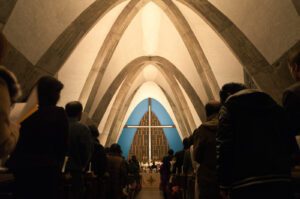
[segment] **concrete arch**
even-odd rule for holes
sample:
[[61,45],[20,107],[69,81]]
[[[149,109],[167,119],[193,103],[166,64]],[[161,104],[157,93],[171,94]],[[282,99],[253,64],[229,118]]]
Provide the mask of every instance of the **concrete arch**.
[[[129,75],[134,79],[143,68],[139,66],[142,66],[148,64],[153,64],[159,66],[160,70],[164,71],[166,76],[170,76],[174,75],[182,86],[188,95],[191,100],[198,115],[201,120],[205,121],[205,115],[204,106],[201,100],[194,89],[189,82],[185,77],[171,62],[166,59],[162,57],[156,56],[152,57],[147,56],[143,56],[135,59],[125,67],[123,69],[115,79],[109,87],[99,103],[98,104],[95,112],[92,117],[92,118],[96,123],[100,122],[113,95],[119,87],[125,78]],[[129,84],[133,81],[129,81],[127,84],[127,88],[129,89],[131,85]]]
[[[163,58],[159,57],[141,57],[134,60],[126,66],[123,70],[114,81],[114,82],[107,91],[102,99],[99,103],[93,116],[92,115],[92,119],[97,125],[101,121],[102,117],[106,110],[108,105],[114,94],[119,87],[122,81],[123,82],[122,86],[119,92],[113,105],[107,121],[108,126],[112,126],[109,132],[115,134],[119,128],[120,123],[124,120],[118,120],[117,114],[118,115],[122,109],[121,107],[124,103],[124,99],[126,96],[132,85],[131,85],[134,80],[139,74],[146,64],[153,64],[155,65],[161,61],[159,60],[163,60],[162,64],[166,64],[158,66],[158,68],[166,79],[170,86],[174,95],[176,96],[177,101],[172,104],[175,104],[174,108],[179,110],[177,111],[172,111],[177,113],[181,117],[176,118],[181,128],[181,132],[186,132],[188,136],[193,130],[196,126],[183,94],[178,85],[177,82],[173,76],[174,71],[175,66]],[[189,85],[182,85],[186,89],[192,87]],[[185,77],[181,74],[181,79]],[[198,95],[194,93],[194,97]],[[203,105],[202,107],[202,111],[204,111]],[[199,116],[203,121],[203,117]],[[177,74],[178,77],[180,74]],[[200,111],[201,107],[199,107]]]
[[[108,34],[101,48],[93,65],[87,81],[81,94],[81,98],[85,98],[89,93],[89,96],[85,107],[85,111],[89,112],[93,103],[92,103],[100,86],[103,76],[117,46],[126,29],[134,17],[143,6],[147,4],[150,0],[146,0],[142,1],[132,0],[121,13]],[[199,74],[200,80],[209,99],[214,99],[218,97],[219,87],[206,57],[197,39],[190,26],[176,5],[170,0],[151,0],[159,6],[167,15],[170,19],[172,21],[184,42],[187,49]],[[96,76],[94,71],[98,71]]]
[[[263,56],[242,32],[220,11],[216,8],[207,0],[200,0],[196,1],[192,0],[176,0],[186,5],[206,20],[211,27],[215,30],[229,47],[244,66],[248,73],[253,76],[253,78],[258,86],[278,99],[280,95],[280,90],[270,75],[273,71],[273,69]],[[54,75],[60,68],[80,41],[85,35],[95,24],[101,18],[114,7],[126,0],[98,0],[91,5],[75,19],[55,41],[41,58],[36,65],[36,70],[47,71],[47,73]],[[32,85],[26,85],[26,87],[32,87]],[[22,65],[22,62],[16,65]]]
[[[110,133],[107,138],[106,146],[110,146],[112,143],[116,142],[119,136],[119,134],[121,131],[122,125],[121,127],[122,122],[125,118],[126,113],[135,94],[140,87],[141,85],[137,88],[136,88],[132,94],[125,103],[124,102],[120,108],[119,106],[119,110],[122,110],[117,113],[117,114],[110,129]],[[176,106],[174,102],[164,89],[160,87],[163,92],[165,95],[169,103],[172,108],[172,112],[173,111],[177,121],[180,115]],[[182,124],[180,123],[178,123],[179,127],[177,128],[181,129],[181,132],[185,132],[183,131],[182,130]],[[180,135],[183,137],[186,137],[190,135],[187,133],[185,133]]]
[[223,40],[229,47],[244,67],[248,74],[250,74],[258,87],[272,95],[272,96],[278,100],[281,98],[281,92],[280,87],[275,80],[278,76],[275,78],[274,70],[264,57],[252,43],[236,25],[227,17],[207,0],[176,0],[184,4],[193,10],[209,24],[213,29]]

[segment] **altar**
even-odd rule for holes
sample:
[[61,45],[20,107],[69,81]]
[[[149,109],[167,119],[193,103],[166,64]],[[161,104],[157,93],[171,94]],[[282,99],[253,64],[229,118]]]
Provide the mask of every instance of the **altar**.
[[160,182],[160,174],[155,172],[151,173],[152,172],[146,172],[148,173],[143,172],[142,174],[141,172],[141,178],[142,188],[159,188]]

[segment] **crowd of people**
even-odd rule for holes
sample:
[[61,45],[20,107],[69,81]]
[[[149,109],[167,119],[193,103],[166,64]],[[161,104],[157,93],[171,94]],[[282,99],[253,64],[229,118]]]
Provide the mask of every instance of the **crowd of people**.
[[[227,83],[220,89],[220,102],[212,101],[206,104],[205,108],[207,119],[195,130],[191,136],[183,140],[184,150],[175,153],[171,150],[163,159],[160,167],[161,181],[161,189],[165,198],[233,199],[268,198],[288,199],[294,197],[291,185],[291,170],[299,161],[299,149],[295,138],[300,132],[300,52],[292,56],[288,65],[293,76],[297,82],[284,92],[282,106],[266,93],[257,89],[248,89],[245,85],[238,83]],[[70,179],[72,198],[84,198],[86,193],[85,176],[87,172],[92,172],[98,180],[98,198],[117,199],[124,197],[124,187],[128,184],[139,184],[139,163],[134,156],[127,162],[122,155],[121,145],[113,144],[108,148],[104,148],[98,141],[99,132],[96,126],[88,126],[80,122],[83,109],[82,104],[78,101],[69,102],[64,108],[57,106],[63,86],[62,82],[51,76],[44,76],[39,79],[36,85],[38,100],[38,109],[18,124],[11,122],[9,118],[11,108],[21,94],[20,87],[15,75],[4,66],[0,66],[0,158],[11,155],[5,164],[15,176],[15,196],[19,199],[40,198],[49,199],[60,198],[62,178],[62,170],[70,175]],[[178,174],[185,176],[182,184],[182,178],[177,178]],[[183,195],[179,189],[184,189]],[[174,158],[176,163],[171,164]]]
[[[300,133],[300,52],[291,55],[288,65],[292,75],[297,82],[285,90],[281,107],[270,95],[257,89],[250,89],[239,83],[230,83],[223,85],[220,91],[220,102],[216,101],[208,102],[205,107],[207,119],[195,130],[191,136],[183,140],[184,150],[178,152],[173,156],[166,156],[163,161],[163,166],[161,172],[161,184],[165,199],[181,198],[190,199],[243,199],[264,198],[289,199],[297,197],[292,182],[291,174],[293,167],[300,164],[299,142],[296,138]],[[170,161],[175,158],[175,163],[171,169]]]

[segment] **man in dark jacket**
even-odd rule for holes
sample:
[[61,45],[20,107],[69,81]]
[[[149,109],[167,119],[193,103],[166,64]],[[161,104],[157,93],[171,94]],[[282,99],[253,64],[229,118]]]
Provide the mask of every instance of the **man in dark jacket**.
[[66,111],[69,118],[69,147],[68,154],[69,158],[67,164],[67,169],[70,173],[72,177],[72,193],[75,195],[71,198],[76,198],[81,199],[84,195],[84,172],[87,167],[92,155],[92,149],[93,145],[91,135],[89,128],[85,125],[79,122],[81,118],[83,108],[80,102],[75,101],[67,104],[66,107]]
[[39,79],[37,84],[37,88],[39,105],[38,110],[31,115],[21,123],[20,136],[15,150],[11,156],[10,162],[10,166],[14,173],[16,181],[16,190],[17,194],[16,198],[21,199],[57,199],[58,197],[59,184],[61,169],[67,148],[68,128],[68,124],[67,117],[63,108],[55,106],[59,99],[60,93],[63,87],[63,84],[53,77],[46,76]]
[[195,131],[193,135],[194,153],[194,158],[200,165],[197,172],[197,176],[199,189],[199,199],[215,199],[219,198],[219,191],[217,183],[216,168],[216,135],[218,128],[218,114],[221,106],[220,102],[210,102],[205,106],[207,121],[200,125],[200,127]]
[[295,140],[291,135],[288,129],[287,121],[283,110],[270,96],[265,93],[255,90],[246,89],[244,85],[234,83],[230,83],[223,86],[220,92],[220,97],[223,104],[219,118],[219,130],[217,136],[217,163],[218,180],[220,185],[222,197],[226,198],[229,192],[232,199],[272,198],[285,199],[292,198],[290,187],[291,155],[297,147]]

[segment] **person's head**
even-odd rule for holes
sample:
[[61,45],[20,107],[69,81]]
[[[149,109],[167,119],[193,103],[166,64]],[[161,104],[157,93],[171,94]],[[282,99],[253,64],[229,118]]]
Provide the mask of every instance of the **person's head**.
[[4,67],[2,66],[0,66],[0,79],[2,79],[5,83],[7,86],[10,98],[12,104],[16,102],[19,97],[21,96],[21,91],[19,83],[18,83],[17,79],[13,73]]
[[133,154],[131,158],[132,160],[133,161],[137,161],[137,157],[134,155]]
[[289,68],[293,77],[296,81],[300,81],[300,51],[299,51],[297,52],[296,52],[290,55],[288,62]]
[[98,138],[100,134],[98,128],[94,125],[90,125],[88,126],[90,131],[93,138]]
[[2,33],[0,33],[0,65],[2,62],[2,58],[4,57],[6,45],[6,41]]
[[122,151],[120,145],[116,143],[115,143],[111,145],[110,148],[110,153],[116,155],[121,155],[122,153]]
[[206,116],[209,117],[213,115],[218,113],[219,112],[221,107],[221,103],[217,101],[212,101],[208,102],[205,106],[205,108]]
[[247,89],[247,87],[243,84],[239,83],[235,83],[234,82],[230,83],[224,84],[219,93],[220,97],[221,103],[224,104],[228,98],[230,96],[242,90]]
[[189,149],[191,145],[190,143],[190,139],[188,138],[184,138],[183,141],[183,145],[184,149]]
[[168,155],[171,156],[173,156],[174,155],[174,151],[171,149],[168,150]]
[[57,103],[60,97],[60,93],[63,88],[63,84],[58,80],[51,76],[43,76],[38,80],[37,87],[38,98],[39,106],[55,106]]
[[81,119],[83,107],[81,103],[78,101],[74,101],[67,103],[65,107],[66,112],[69,118],[73,118],[78,120],[79,121]]

